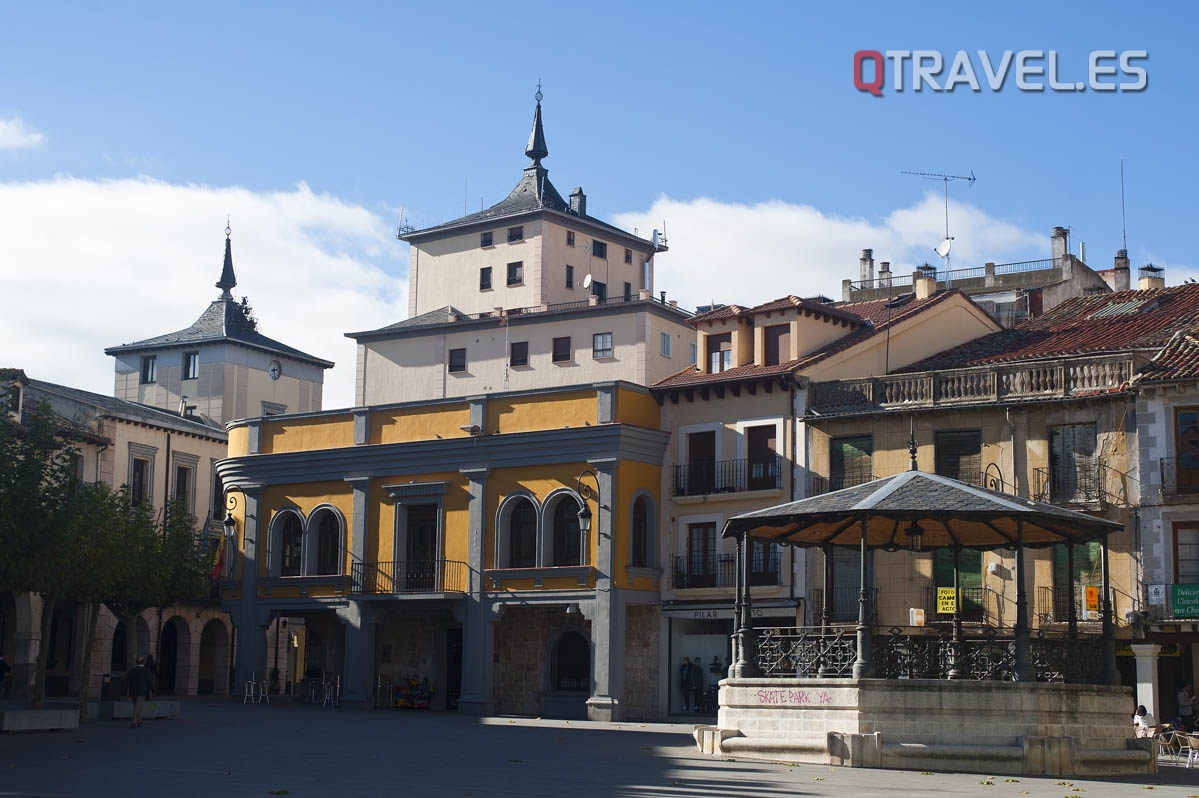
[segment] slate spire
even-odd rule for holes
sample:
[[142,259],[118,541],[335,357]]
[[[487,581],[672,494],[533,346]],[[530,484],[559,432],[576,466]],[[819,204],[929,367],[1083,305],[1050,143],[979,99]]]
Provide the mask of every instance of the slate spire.
[[222,272],[219,281],[214,285],[222,290],[221,299],[232,299],[231,289],[237,285],[233,266],[231,250],[231,228],[227,225],[225,230],[226,234],[225,252]]
[[532,130],[525,153],[533,162],[534,166],[540,166],[540,160],[548,156],[548,149],[546,143],[542,123],[541,104],[542,96],[540,81],[535,97],[537,102]]

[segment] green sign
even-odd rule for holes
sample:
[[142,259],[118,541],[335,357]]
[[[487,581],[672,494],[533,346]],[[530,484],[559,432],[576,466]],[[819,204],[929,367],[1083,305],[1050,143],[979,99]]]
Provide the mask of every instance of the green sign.
[[1177,584],[1172,586],[1172,604],[1174,617],[1199,618],[1199,584]]

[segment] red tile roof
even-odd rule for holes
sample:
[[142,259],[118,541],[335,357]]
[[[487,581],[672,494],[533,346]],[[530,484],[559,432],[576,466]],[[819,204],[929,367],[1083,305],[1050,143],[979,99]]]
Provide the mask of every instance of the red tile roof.
[[696,367],[690,366],[650,386],[654,389],[675,389],[707,384],[736,382],[794,373],[885,331],[888,327],[910,318],[943,302],[950,296],[961,294],[957,288],[939,292],[925,299],[882,299],[865,302],[840,304],[836,308],[790,297],[786,297],[745,311],[745,315],[790,307],[812,308],[837,321],[854,319],[859,326],[820,349],[797,359],[770,366],[742,365],[714,374],[704,374]]
[[1165,288],[1083,296],[1067,300],[1041,316],[1013,328],[1000,331],[964,344],[902,369],[907,372],[958,368],[1021,360],[1126,351],[1159,349],[1169,343],[1175,334],[1199,328],[1199,283]]
[[1179,332],[1153,358],[1151,362],[1145,365],[1134,379],[1134,383],[1153,382],[1162,382],[1199,377],[1199,339],[1192,333]]

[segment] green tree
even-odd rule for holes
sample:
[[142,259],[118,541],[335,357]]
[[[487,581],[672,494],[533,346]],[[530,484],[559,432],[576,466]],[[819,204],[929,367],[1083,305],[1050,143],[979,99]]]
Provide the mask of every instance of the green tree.
[[[41,594],[43,601],[41,640],[49,640],[55,605],[68,586],[69,578],[62,559],[69,553],[72,507],[78,493],[76,461],[78,450],[70,443],[66,425],[56,417],[47,403],[41,401],[17,422],[6,414],[0,422],[0,550],[7,555],[0,559],[0,589]],[[44,679],[47,648],[42,645],[28,692],[36,707],[44,702]],[[0,407],[11,408],[9,390],[5,385]]]

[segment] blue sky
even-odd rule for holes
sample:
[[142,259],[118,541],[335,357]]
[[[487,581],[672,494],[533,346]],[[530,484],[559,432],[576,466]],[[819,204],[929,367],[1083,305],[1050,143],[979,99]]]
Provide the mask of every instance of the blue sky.
[[[562,193],[583,185],[591,213],[642,232],[666,222],[672,251],[658,263],[658,285],[684,302],[760,302],[786,293],[839,295],[841,278],[856,278],[858,249],[870,247],[901,270],[928,259],[944,231],[941,185],[902,174],[903,169],[978,175],[975,185],[950,185],[955,266],[1048,257],[1050,228],[1069,225],[1092,266],[1105,269],[1121,244],[1120,157],[1125,157],[1128,243],[1133,265],[1157,262],[1174,284],[1198,271],[1190,236],[1197,160],[1192,154],[1196,109],[1191,48],[1199,14],[1190,4],[832,4],[680,4],[312,4],[10,4],[0,11],[6,42],[0,54],[0,215],[13,250],[0,261],[0,277],[20,296],[55,296],[0,326],[6,365],[22,366],[33,376],[109,392],[112,369],[102,347],[185,327],[214,296],[226,213],[232,215],[240,291],[249,294],[268,334],[340,364],[330,376],[326,406],[350,405],[354,349],[341,333],[389,323],[406,315],[406,249],[392,237],[401,210],[419,228],[500,200],[519,178],[538,79],[542,80],[550,175]],[[1145,50],[1149,86],[1144,92],[1021,92],[1010,78],[1002,90],[867,94],[853,88],[853,52],[863,49],[965,51],[1055,50],[1062,79],[1084,79],[1091,50]]]

